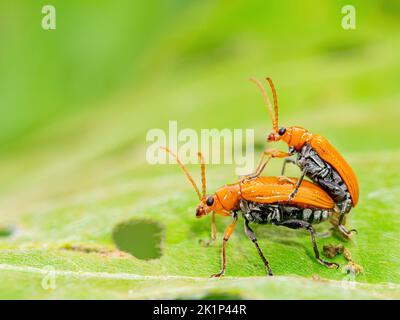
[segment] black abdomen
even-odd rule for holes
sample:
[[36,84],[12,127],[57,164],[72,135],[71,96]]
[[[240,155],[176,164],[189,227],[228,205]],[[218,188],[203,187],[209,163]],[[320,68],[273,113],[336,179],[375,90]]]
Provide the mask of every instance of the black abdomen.
[[278,224],[283,221],[295,219],[305,221],[314,224],[326,221],[330,216],[332,212],[330,210],[318,208],[301,208],[293,205],[277,204],[269,204],[253,202],[250,202],[246,200],[241,200],[240,205],[243,217],[251,222],[262,224]]

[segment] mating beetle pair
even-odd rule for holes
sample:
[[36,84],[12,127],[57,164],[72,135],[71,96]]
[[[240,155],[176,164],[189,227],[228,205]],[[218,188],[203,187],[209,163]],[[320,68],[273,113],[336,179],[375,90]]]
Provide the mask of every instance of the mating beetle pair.
[[[244,219],[244,227],[247,235],[255,245],[269,275],[273,275],[267,259],[258,244],[255,234],[248,224],[251,222],[261,224],[271,224],[296,229],[303,228],[309,231],[315,256],[318,262],[328,267],[339,267],[336,263],[328,262],[321,259],[315,239],[315,231],[312,225],[330,219],[334,213],[339,213],[338,228],[345,236],[350,237],[352,230],[348,231],[344,226],[344,217],[358,201],[359,191],[357,180],[355,175],[351,168],[340,154],[321,136],[315,135],[300,127],[278,128],[278,109],[276,92],[271,79],[267,78],[272,90],[274,99],[274,111],[265,90],[257,80],[251,78],[261,90],[269,110],[274,130],[268,135],[267,141],[272,142],[282,140],[288,144],[289,149],[287,153],[273,149],[265,150],[255,173],[244,177],[236,183],[224,186],[218,189],[214,195],[206,196],[205,166],[203,156],[199,153],[201,161],[202,193],[185,167],[178,157],[168,149],[163,148],[174,156],[193,186],[199,198],[200,202],[196,210],[196,216],[200,217],[212,213],[212,239],[216,238],[215,215],[231,216],[233,220],[225,231],[222,246],[222,267],[220,272],[211,276],[220,277],[225,273],[226,265],[226,244],[234,229],[238,219],[238,213],[241,212]],[[270,177],[261,177],[260,175],[271,158],[285,158],[282,170],[283,176],[286,163],[291,162],[299,166],[302,171],[300,178]],[[314,183],[303,180],[305,176],[309,177]],[[297,159],[286,159],[293,155],[297,155]]]

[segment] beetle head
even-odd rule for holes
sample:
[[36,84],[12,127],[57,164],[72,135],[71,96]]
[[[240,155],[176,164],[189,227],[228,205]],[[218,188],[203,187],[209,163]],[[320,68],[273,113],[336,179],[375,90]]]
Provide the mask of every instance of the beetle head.
[[240,188],[238,184],[233,184],[229,185],[226,185],[218,189],[215,194],[207,197],[201,202],[197,208],[196,212],[196,216],[200,217],[209,213],[214,212],[221,215],[230,215],[230,211],[236,209],[238,205],[239,201]]
[[[207,205],[207,201],[202,200],[198,206],[197,205],[196,212],[196,217],[199,218],[200,218],[210,213],[212,210],[211,206]],[[208,201],[208,198],[213,199],[213,197],[211,196],[207,198]]]
[[282,127],[277,131],[274,130],[268,135],[267,140],[269,142],[275,142],[281,140],[281,139],[285,141],[285,140],[290,134],[291,129],[290,127],[288,128]]
[[307,130],[301,127],[297,126],[293,126],[291,127],[282,127],[276,132],[272,132],[268,135],[267,142],[275,142],[281,140],[285,142],[289,147],[292,147],[299,151],[303,147],[304,143],[309,142],[313,135]]

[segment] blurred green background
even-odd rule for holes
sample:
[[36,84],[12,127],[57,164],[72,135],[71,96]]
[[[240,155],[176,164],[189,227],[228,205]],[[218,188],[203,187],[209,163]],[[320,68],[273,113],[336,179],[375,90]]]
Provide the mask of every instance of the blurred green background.
[[[393,0],[367,1],[228,1],[50,1],[27,1],[0,2],[0,279],[0,298],[176,298],[231,294],[245,298],[400,298],[399,198],[400,194],[398,164],[400,157],[399,143],[400,95],[400,2]],[[360,232],[348,246],[366,272],[350,283],[341,271],[327,270],[314,261],[307,233],[270,227],[255,228],[277,278],[267,279],[255,250],[239,227],[228,246],[228,277],[218,283],[205,278],[218,270],[221,233],[228,221],[218,219],[218,242],[209,248],[199,245],[198,240],[209,237],[209,219],[194,220],[196,200],[192,189],[176,166],[150,166],[145,162],[146,132],[153,128],[168,128],[168,120],[177,120],[180,128],[255,128],[257,154],[265,147],[265,135],[270,129],[270,120],[257,88],[247,80],[250,76],[273,77],[278,92],[281,124],[303,126],[328,138],[349,161],[358,175],[361,188],[360,204],[351,212],[350,223]],[[159,260],[144,261],[117,251],[111,239],[114,225],[132,218],[150,218],[165,225],[163,255]],[[208,192],[235,179],[233,165],[208,166]],[[42,7],[50,3],[56,7],[57,30],[41,29]],[[348,4],[356,7],[356,30],[344,30],[341,25],[343,6]],[[42,287],[47,265],[57,269],[57,288],[51,291]],[[319,244],[340,242],[340,238],[320,239]],[[278,174],[279,162],[270,166],[270,174]],[[198,166],[189,166],[197,178]],[[339,256],[335,261],[345,265],[345,260]],[[131,275],[153,276],[149,278],[136,278]],[[291,167],[290,174],[295,175],[299,172]]]

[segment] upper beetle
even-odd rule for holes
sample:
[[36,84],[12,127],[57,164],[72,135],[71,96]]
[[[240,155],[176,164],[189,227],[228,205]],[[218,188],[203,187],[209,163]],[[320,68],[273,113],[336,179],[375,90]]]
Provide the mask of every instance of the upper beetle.
[[[329,143],[327,139],[320,135],[314,134],[299,126],[283,127],[278,127],[278,110],[277,95],[272,81],[269,77],[267,80],[273,93],[274,105],[274,112],[267,94],[263,87],[256,78],[250,78],[260,89],[264,99],[268,107],[272,123],[272,131],[267,138],[267,142],[276,142],[282,140],[289,146],[289,152],[284,152],[273,149],[269,149],[265,150],[255,173],[250,176],[256,177],[261,173],[270,158],[285,158],[282,170],[282,175],[284,175],[285,166],[287,162],[295,163],[302,171],[301,175],[293,191],[289,196],[289,200],[293,200],[304,177],[306,176],[321,186],[333,199],[338,207],[340,213],[338,223],[338,228],[345,236],[350,237],[352,230],[347,230],[344,225],[345,221],[345,214],[349,212],[357,203],[359,198],[359,188],[356,176],[352,169],[340,153]],[[291,155],[296,155],[295,159],[288,159]]]

